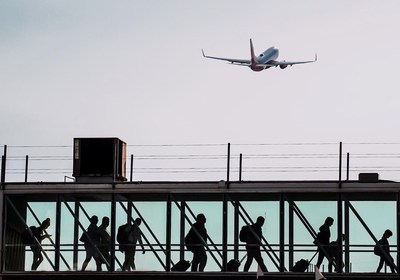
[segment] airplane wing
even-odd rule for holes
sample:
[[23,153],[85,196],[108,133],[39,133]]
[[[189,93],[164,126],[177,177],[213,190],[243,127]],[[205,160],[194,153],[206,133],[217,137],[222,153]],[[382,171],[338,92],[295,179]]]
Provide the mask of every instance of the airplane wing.
[[285,67],[294,65],[299,64],[312,63],[317,61],[317,54],[315,54],[315,58],[314,60],[306,61],[293,61],[295,62],[288,61],[272,61],[268,62],[268,66],[280,66]]
[[213,59],[227,61],[231,63],[236,65],[249,66],[251,65],[251,61],[250,60],[240,59],[236,59],[226,58],[210,56],[205,55],[203,48],[202,51],[203,57]]

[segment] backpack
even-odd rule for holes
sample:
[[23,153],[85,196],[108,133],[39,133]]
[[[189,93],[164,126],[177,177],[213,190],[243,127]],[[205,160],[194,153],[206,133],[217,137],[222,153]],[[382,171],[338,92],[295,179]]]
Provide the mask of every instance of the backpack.
[[126,232],[125,231],[125,227],[128,225],[123,225],[118,228],[117,237],[117,242],[121,244],[126,244],[128,240],[128,236]]
[[122,252],[124,252],[126,248],[128,241],[128,236],[131,231],[133,228],[127,233],[125,230],[125,229],[128,225],[126,223],[125,225],[121,225],[118,229],[117,234],[117,238],[116,236],[117,241],[120,245],[119,246],[119,250]]
[[32,235],[31,234],[28,229],[25,229],[21,234],[22,243],[25,245],[32,245],[34,243],[34,239]]
[[88,241],[87,235],[86,232],[83,232],[79,240],[80,241],[84,243],[87,243]]
[[184,237],[185,244],[188,250],[193,252],[195,250],[196,246],[194,244],[198,243],[196,234],[193,229],[193,228],[189,230],[188,234]]
[[247,242],[251,233],[251,231],[248,225],[246,225],[242,227],[239,233],[239,238],[241,242]]
[[374,247],[374,254],[378,256],[382,256],[382,242],[380,239],[377,244]]

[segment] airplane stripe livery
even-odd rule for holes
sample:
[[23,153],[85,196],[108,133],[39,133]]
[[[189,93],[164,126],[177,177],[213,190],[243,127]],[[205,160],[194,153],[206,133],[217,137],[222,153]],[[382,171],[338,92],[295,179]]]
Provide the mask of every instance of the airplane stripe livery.
[[279,51],[276,47],[271,47],[262,53],[257,57],[254,52],[254,48],[253,46],[252,39],[250,39],[250,52],[251,58],[250,60],[240,59],[235,59],[219,57],[209,56],[205,54],[204,50],[202,50],[203,57],[207,58],[220,60],[227,61],[230,63],[235,65],[246,66],[254,71],[258,72],[267,69],[271,67],[279,67],[284,70],[287,66],[293,66],[291,65],[299,64],[312,63],[317,61],[317,54],[314,60],[306,61],[296,61],[292,62],[288,61],[276,61],[279,55]]

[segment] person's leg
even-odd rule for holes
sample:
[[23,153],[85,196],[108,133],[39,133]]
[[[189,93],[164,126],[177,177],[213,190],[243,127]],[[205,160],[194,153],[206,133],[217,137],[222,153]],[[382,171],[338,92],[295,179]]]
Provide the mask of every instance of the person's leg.
[[86,253],[86,257],[82,265],[82,269],[80,270],[85,271],[87,266],[91,259],[93,255],[92,250],[93,249],[89,247],[85,247]]
[[206,251],[204,247],[201,247],[201,250],[199,250],[199,259],[200,257],[199,264],[199,271],[202,272],[203,272],[207,262],[207,256]]
[[133,266],[134,268],[133,252],[133,248],[131,246],[127,246],[125,249],[125,258],[123,268],[124,272],[125,270],[130,271]]
[[263,258],[262,258],[260,249],[258,248],[254,253],[254,258],[257,262],[263,272],[268,272],[267,268],[264,263]]
[[131,266],[133,270],[136,270],[135,262],[136,246],[137,245],[132,245],[132,259]]
[[102,271],[102,263],[103,263],[101,258],[98,256],[99,257],[94,257],[96,264],[96,270],[98,271]]
[[392,273],[395,273],[395,270],[393,264],[393,258],[390,256],[389,255],[390,260],[386,260],[386,262],[385,260],[387,267],[388,265]]
[[380,272],[383,266],[384,262],[384,259],[381,255],[380,260],[378,267],[376,271],[378,274]]
[[196,247],[193,251],[193,258],[192,262],[191,271],[194,272],[198,270],[198,268],[200,261],[200,255],[199,248]]
[[36,270],[43,260],[43,257],[41,253],[39,248],[34,248],[33,250],[32,248],[33,256],[33,260],[31,268],[31,270]]
[[251,249],[247,248],[246,247],[247,251],[247,259],[245,264],[244,267],[243,271],[246,272],[248,272],[254,257],[253,252]]
[[317,263],[316,265],[318,268],[319,269],[322,263],[325,256],[322,250],[319,249],[319,251]]

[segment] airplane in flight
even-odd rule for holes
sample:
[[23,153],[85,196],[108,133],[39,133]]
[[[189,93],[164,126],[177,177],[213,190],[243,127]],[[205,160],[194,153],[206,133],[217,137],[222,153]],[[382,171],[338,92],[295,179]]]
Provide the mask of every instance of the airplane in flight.
[[207,58],[220,60],[227,61],[234,65],[247,66],[254,71],[258,72],[267,69],[271,67],[279,67],[284,70],[286,67],[298,64],[312,63],[317,61],[317,55],[315,55],[315,59],[310,61],[277,61],[278,56],[280,51],[275,47],[271,47],[266,50],[257,57],[255,56],[253,44],[250,38],[250,48],[251,58],[250,60],[242,59],[235,59],[218,57],[210,56],[206,55],[202,48],[203,57]]

